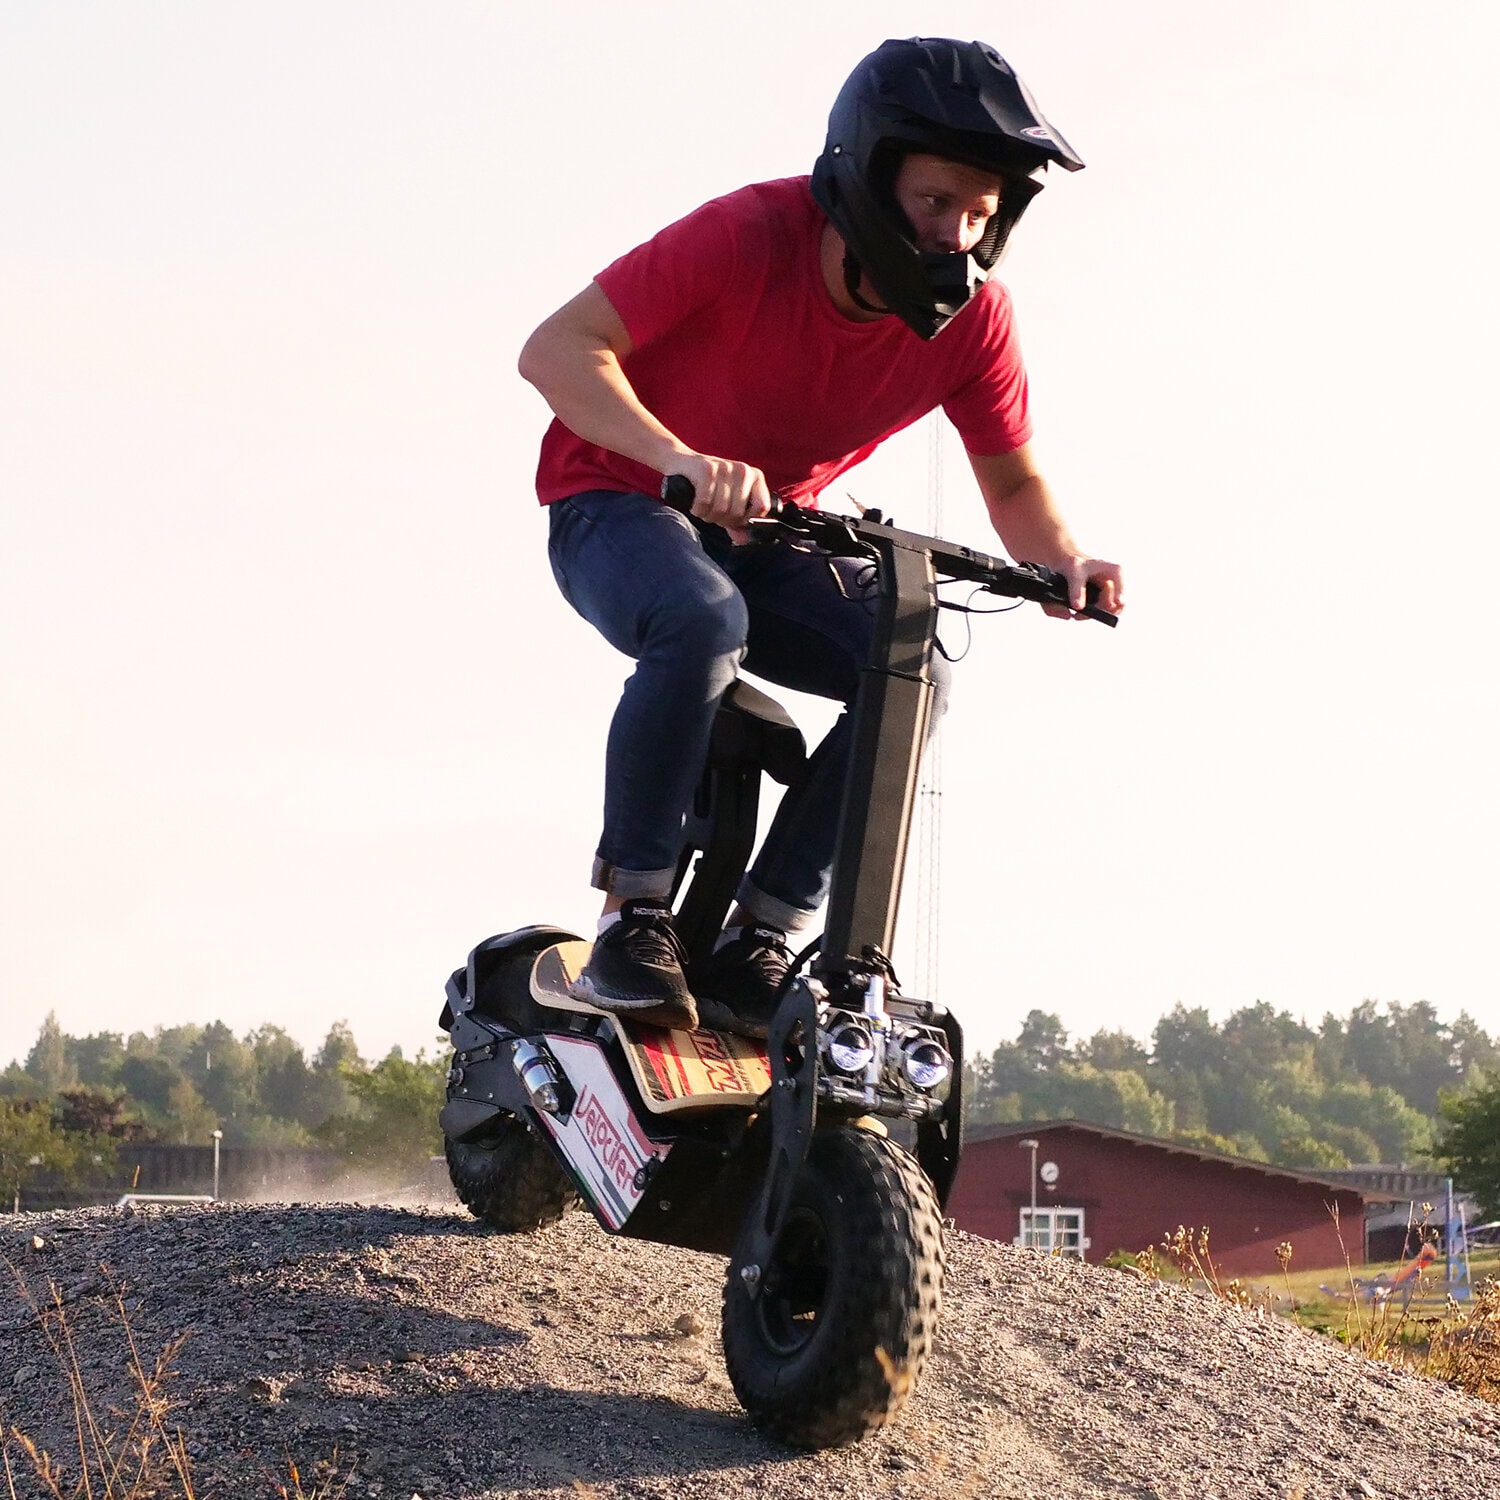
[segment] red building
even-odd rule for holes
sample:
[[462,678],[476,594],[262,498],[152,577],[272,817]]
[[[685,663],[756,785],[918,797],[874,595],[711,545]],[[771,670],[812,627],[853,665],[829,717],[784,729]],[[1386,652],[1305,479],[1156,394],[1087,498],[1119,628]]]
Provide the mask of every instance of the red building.
[[1279,1272],[1275,1248],[1284,1241],[1293,1244],[1292,1268],[1303,1270],[1336,1267],[1364,1261],[1366,1193],[1315,1176],[1072,1119],[974,1127],[966,1132],[961,1164],[947,1210],[960,1229],[999,1240],[1030,1244],[1097,1262],[1119,1249],[1134,1254],[1182,1227],[1209,1229],[1212,1261],[1225,1274],[1266,1278]]

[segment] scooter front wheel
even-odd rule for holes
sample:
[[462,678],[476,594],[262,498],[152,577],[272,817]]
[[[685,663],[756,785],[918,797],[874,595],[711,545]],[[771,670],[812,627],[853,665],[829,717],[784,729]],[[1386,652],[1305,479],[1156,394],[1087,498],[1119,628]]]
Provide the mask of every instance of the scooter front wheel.
[[852,1127],[817,1132],[789,1204],[784,1229],[768,1266],[747,1266],[744,1237],[730,1264],[723,1307],[723,1341],[727,1370],[738,1398],[756,1424],[792,1446],[814,1449],[850,1442],[891,1421],[903,1407],[928,1358],[941,1307],[943,1259],[941,1214],[930,1182],[908,1152],[879,1135]]

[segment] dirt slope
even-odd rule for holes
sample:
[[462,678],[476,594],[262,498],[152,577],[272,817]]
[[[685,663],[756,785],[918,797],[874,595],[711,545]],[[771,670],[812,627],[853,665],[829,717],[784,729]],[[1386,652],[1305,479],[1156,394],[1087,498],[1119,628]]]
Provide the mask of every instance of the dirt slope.
[[[99,1406],[126,1400],[119,1330],[106,1292],[111,1278],[125,1285],[137,1339],[152,1354],[175,1333],[187,1333],[173,1390],[203,1500],[273,1495],[289,1454],[307,1475],[318,1458],[356,1464],[348,1495],[453,1500],[487,1497],[890,1497],[1077,1500],[1128,1495],[1173,1500],[1420,1495],[1429,1500],[1500,1495],[1500,1410],[1344,1352],[1321,1338],[1201,1297],[1110,1271],[1052,1261],[963,1234],[950,1235],[948,1299],[937,1353],[902,1421],[861,1445],[816,1455],[790,1454],[746,1425],[727,1383],[717,1337],[722,1261],[605,1237],[584,1214],[520,1240],[488,1236],[456,1212],[337,1206],[218,1206],[202,1210],[98,1210],[0,1220],[0,1250],[39,1296],[51,1280],[62,1291]],[[66,1452],[73,1416],[55,1363],[13,1286],[0,1293],[0,1418]]]

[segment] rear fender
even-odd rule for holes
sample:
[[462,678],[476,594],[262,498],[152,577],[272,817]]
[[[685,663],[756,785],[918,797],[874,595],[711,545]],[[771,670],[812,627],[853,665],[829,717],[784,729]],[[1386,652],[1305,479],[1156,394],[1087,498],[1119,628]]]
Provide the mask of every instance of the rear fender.
[[447,1078],[446,1101],[439,1113],[439,1123],[446,1137],[455,1141],[479,1141],[501,1116],[513,1115],[526,1119],[531,1102],[511,1062],[516,1032],[474,1011],[454,1017],[449,1034],[455,1050]]
[[[534,925],[489,937],[472,950],[464,967],[454,972],[445,985],[446,1000],[438,1022],[443,1031],[451,1031],[456,1017],[474,1011],[511,1021],[518,1029],[534,1030],[539,1017],[523,1013],[523,1001],[529,1002],[529,991],[523,982],[518,988],[503,982],[509,972],[553,944],[578,939],[573,932],[546,925]],[[528,961],[523,966],[529,974]]]

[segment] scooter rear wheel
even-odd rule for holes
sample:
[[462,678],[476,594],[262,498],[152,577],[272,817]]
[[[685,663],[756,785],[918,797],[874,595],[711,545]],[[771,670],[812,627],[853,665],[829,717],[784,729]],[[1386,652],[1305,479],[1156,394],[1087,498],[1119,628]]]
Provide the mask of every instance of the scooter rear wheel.
[[910,1154],[883,1137],[859,1129],[841,1128],[815,1134],[805,1168],[793,1191],[785,1227],[770,1264],[759,1268],[755,1296],[745,1275],[744,1239],[730,1263],[723,1308],[723,1343],[728,1374],[738,1397],[756,1425],[793,1446],[814,1449],[848,1443],[891,1421],[902,1409],[928,1358],[941,1307],[943,1260],[941,1215],[932,1186]]
[[536,1138],[520,1119],[510,1115],[497,1123],[497,1137],[483,1145],[445,1140],[445,1152],[451,1181],[458,1196],[471,1213],[491,1229],[505,1233],[527,1232],[557,1222],[579,1198],[569,1178],[544,1144]]

